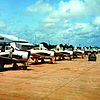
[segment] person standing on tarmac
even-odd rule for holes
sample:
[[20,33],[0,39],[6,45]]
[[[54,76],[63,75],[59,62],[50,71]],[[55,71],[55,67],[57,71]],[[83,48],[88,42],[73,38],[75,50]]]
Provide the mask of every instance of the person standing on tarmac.
[[9,58],[12,58],[12,53],[14,52],[14,48],[11,46],[9,53]]

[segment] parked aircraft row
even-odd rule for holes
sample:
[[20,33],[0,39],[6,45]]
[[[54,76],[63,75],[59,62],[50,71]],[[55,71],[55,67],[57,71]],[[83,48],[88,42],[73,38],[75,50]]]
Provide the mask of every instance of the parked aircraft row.
[[7,64],[13,64],[13,69],[17,69],[18,67],[17,63],[23,63],[24,65],[23,64],[23,69],[27,69],[27,65],[30,60],[30,59],[34,61],[36,63],[37,63],[41,60],[42,63],[45,62],[45,59],[49,59],[51,61],[48,63],[53,63],[58,59],[66,59],[66,58],[70,60],[71,60],[78,57],[84,58],[87,54],[92,52],[96,53],[100,52],[100,50],[96,48],[88,48],[90,49],[84,48],[76,48],[78,47],[70,48],[64,48],[66,47],[62,48],[64,47],[61,48],[59,45],[55,48],[50,48],[52,49],[48,48],[50,49],[47,48],[42,44],[41,43],[37,51],[36,48],[33,48],[29,50],[20,50],[14,45],[15,46],[11,45],[13,46],[7,46],[7,49],[6,50],[2,50],[1,48],[0,53],[0,69],[2,70],[4,69],[4,65]]

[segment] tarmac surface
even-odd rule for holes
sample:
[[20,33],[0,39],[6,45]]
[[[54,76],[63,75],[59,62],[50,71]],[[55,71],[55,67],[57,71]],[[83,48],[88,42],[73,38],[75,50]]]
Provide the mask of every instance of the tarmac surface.
[[64,60],[60,61],[56,61],[55,64],[47,64],[49,63],[41,64],[37,64],[37,65],[31,62],[30,63],[28,69],[29,70],[12,70],[9,68],[6,67],[11,67],[11,65],[7,65],[4,67],[8,68],[4,71],[2,72],[0,72],[0,100],[100,100],[100,54],[98,54],[97,57],[97,61],[88,61],[88,59],[86,56],[84,59],[80,58],[72,60],[73,61]]

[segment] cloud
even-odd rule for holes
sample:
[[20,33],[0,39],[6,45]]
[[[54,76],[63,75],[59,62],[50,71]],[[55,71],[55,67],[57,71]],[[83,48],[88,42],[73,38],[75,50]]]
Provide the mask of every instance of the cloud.
[[68,17],[81,17],[85,15],[86,15],[86,10],[84,2],[83,2],[79,0],[71,0],[71,2],[70,0],[66,6],[65,4],[66,8],[66,13]]
[[46,13],[52,11],[52,6],[47,2],[43,2],[42,0],[38,0],[36,3],[28,7],[27,6],[26,12],[31,13],[37,12],[40,13]]
[[65,1],[61,0],[58,4],[52,5],[49,3],[49,0],[45,1],[41,0],[38,0],[36,3],[27,7],[26,12],[31,13],[37,12],[40,13],[44,13],[51,12],[50,16],[57,17],[57,16],[60,17],[79,17],[91,15],[95,15],[94,16],[99,14],[100,12],[100,0],[83,0],[85,1],[79,0],[73,0]]
[[58,6],[57,10],[55,7],[49,15],[49,17],[54,18],[60,19],[63,18],[67,18],[76,17],[80,17],[87,14],[86,13],[85,3],[79,0],[71,0],[68,2],[60,1],[58,5]]
[[78,29],[78,33],[83,34],[87,34],[93,31],[94,29],[94,27],[88,23],[77,23],[76,25],[76,29]]
[[[85,44],[86,44],[86,41],[89,42],[92,42],[89,40],[93,39],[95,40],[94,36],[95,37],[100,36],[100,35],[98,35],[100,28],[95,27],[94,24],[96,25],[97,23],[98,25],[100,24],[98,20],[99,20],[99,17],[94,20],[94,23],[91,24],[89,21],[84,22],[85,18],[87,20],[88,18],[93,19],[92,15],[96,16],[99,12],[98,8],[100,7],[98,5],[99,1],[97,0],[94,1],[88,0],[83,1],[79,0],[72,0],[68,1],[60,1],[57,6],[57,8],[55,7],[53,7],[53,9],[46,18],[42,19],[41,22],[40,26],[38,27],[38,31],[42,32],[40,33],[46,40],[47,36],[50,37],[51,41],[56,41],[60,43],[62,40],[65,43],[71,42],[69,43],[79,44],[77,43],[81,42]],[[72,20],[76,18],[81,18],[81,20]],[[97,4],[97,8],[96,9],[96,4]],[[88,38],[88,41],[87,40]]]
[[100,0],[85,0],[85,5],[86,9],[88,12],[88,14],[96,16],[96,15],[100,14],[100,9],[99,11],[100,7]]
[[[15,27],[11,25],[8,25],[4,22],[0,22],[0,29],[5,32],[10,33],[16,36],[22,36],[27,40],[33,43],[35,35],[36,37],[37,43],[43,42],[48,42],[48,40],[52,42],[52,44],[55,43],[55,44],[64,43],[68,43],[76,45],[80,44],[80,43],[84,45],[90,44],[94,41],[99,41],[100,35],[99,36],[100,30],[100,10],[99,12],[100,6],[100,0],[60,0],[55,4],[51,5],[51,1],[49,0],[37,0],[34,4],[27,7],[26,8],[27,13],[31,13],[31,16],[26,16],[28,20],[29,17],[30,21],[32,17],[32,23],[31,20],[28,26],[23,25],[27,23],[25,20],[25,23],[20,25],[21,26],[17,26],[18,24]],[[30,25],[36,26],[34,29]],[[21,19],[18,21],[21,22]],[[96,43],[98,42],[94,42]],[[28,21],[29,23],[29,20]]]
[[[100,37],[99,33],[100,31],[100,26],[99,28],[100,22],[100,16],[99,18],[100,10],[99,12],[100,6],[100,0],[64,0],[60,0],[55,4],[51,5],[50,0],[38,0],[37,2],[32,5],[28,6],[26,10],[28,13],[32,13],[34,15],[38,14],[39,12],[41,16],[42,16],[40,22],[38,21],[39,22],[39,26],[33,30],[28,32],[29,28],[26,31],[26,28],[20,29],[20,31],[17,30],[16,32],[21,35],[24,34],[24,37],[30,41],[34,41],[30,39],[33,38],[36,34],[36,37],[38,41],[38,43],[43,41],[47,42],[48,40],[51,41],[53,42],[51,43],[71,43],[75,45],[82,43],[84,45],[93,43],[93,41],[98,41],[99,39],[96,40],[96,38]],[[32,37],[29,35],[32,34]],[[28,36],[30,37],[26,37]]]
[[100,16],[97,16],[93,21],[92,23],[95,25],[100,26]]

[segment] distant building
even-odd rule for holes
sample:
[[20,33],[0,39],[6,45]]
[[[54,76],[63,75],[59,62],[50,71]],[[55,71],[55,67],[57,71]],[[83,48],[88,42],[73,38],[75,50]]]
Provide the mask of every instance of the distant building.
[[22,50],[23,49],[31,49],[34,45],[27,42],[27,41],[20,38],[16,37],[12,35],[0,34],[0,45],[10,45],[17,48]]

